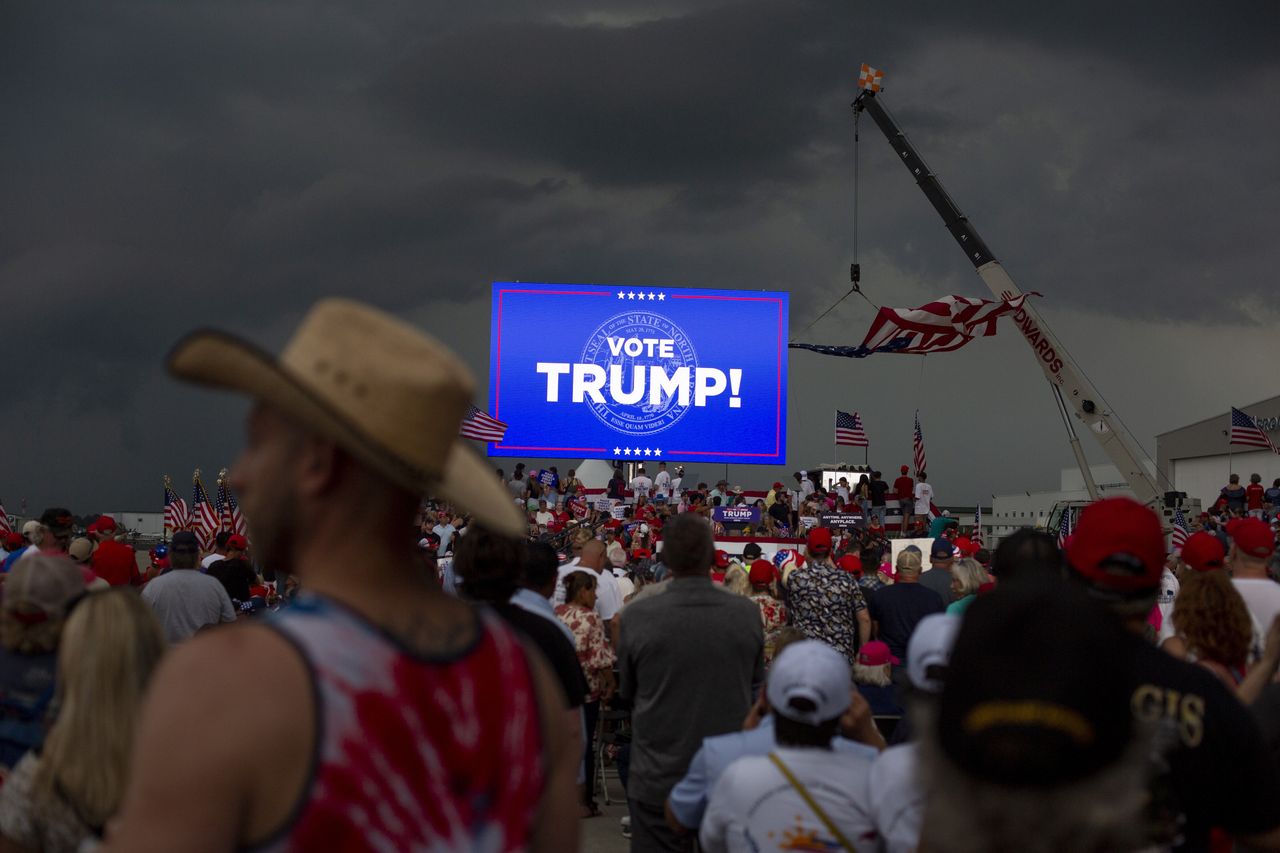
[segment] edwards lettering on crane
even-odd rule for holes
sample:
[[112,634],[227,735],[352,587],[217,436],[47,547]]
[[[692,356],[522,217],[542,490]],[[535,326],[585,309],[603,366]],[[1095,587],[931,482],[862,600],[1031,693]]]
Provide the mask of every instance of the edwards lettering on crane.
[[1019,307],[1013,315],[1014,321],[1037,355],[1052,373],[1056,382],[1061,385],[1064,381],[1060,373],[1063,366],[1063,361],[1039,327],[1025,308]]

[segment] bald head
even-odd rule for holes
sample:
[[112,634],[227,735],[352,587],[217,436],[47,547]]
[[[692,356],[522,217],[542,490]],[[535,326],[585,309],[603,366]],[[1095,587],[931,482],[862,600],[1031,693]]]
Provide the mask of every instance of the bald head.
[[604,566],[606,550],[604,543],[596,539],[592,539],[583,545],[579,563],[584,567],[600,572]]

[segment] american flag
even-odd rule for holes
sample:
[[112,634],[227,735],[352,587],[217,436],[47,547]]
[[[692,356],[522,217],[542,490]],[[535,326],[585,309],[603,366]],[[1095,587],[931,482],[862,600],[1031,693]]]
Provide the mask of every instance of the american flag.
[[238,508],[238,503],[226,481],[226,471],[224,470],[219,476],[216,503],[216,509],[219,522],[219,530],[244,535],[246,531],[246,525],[242,514]]
[[1067,540],[1071,535],[1072,530],[1071,507],[1064,507],[1059,527],[1058,542],[1059,548],[1064,548]]
[[1171,544],[1172,549],[1179,550],[1183,547],[1189,536],[1189,532],[1186,520],[1180,507],[1175,512],[1174,518],[1172,523]]
[[1269,437],[1257,424],[1254,418],[1232,407],[1231,414],[1230,444],[1267,449],[1280,453]]
[[923,436],[920,424],[918,410],[915,412],[913,445],[915,469],[918,476],[926,473],[926,459]]
[[841,357],[862,358],[875,353],[896,353],[921,354],[957,350],[978,336],[995,336],[999,318],[1018,310],[1028,297],[1040,294],[1029,293],[997,301],[951,295],[915,308],[881,308],[861,344],[856,346],[791,343],[787,346]]
[[840,445],[860,447],[869,447],[869,442],[858,413],[856,412],[850,414],[836,409],[835,416],[835,427],[834,440],[836,445]]
[[164,479],[164,530],[166,534],[187,529],[190,520],[187,503],[174,492],[170,478],[166,475]]
[[5,509],[4,509],[2,501],[0,501],[0,534],[8,534],[14,532]]
[[191,511],[190,529],[195,533],[199,544],[202,549],[209,550],[219,529],[219,521],[215,507],[200,479],[200,472],[197,468],[193,475],[193,503]]
[[490,441],[501,442],[505,434],[508,425],[490,416],[473,405],[469,407],[468,411],[460,425],[459,434],[464,437],[482,441]]
[[977,504],[975,512],[975,521],[973,531],[971,538],[976,544],[982,545],[982,513],[980,504]]

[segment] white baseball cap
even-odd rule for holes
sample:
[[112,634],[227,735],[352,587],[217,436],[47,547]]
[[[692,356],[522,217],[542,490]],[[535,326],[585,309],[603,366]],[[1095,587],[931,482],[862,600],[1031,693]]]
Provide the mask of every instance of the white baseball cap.
[[[851,671],[845,656],[825,643],[815,640],[804,640],[787,645],[773,663],[769,674],[766,693],[771,709],[785,718],[810,725],[816,725],[838,717],[848,708],[851,702]],[[796,699],[806,700],[814,706],[811,710],[797,708],[791,704]]]
[[911,684],[918,689],[930,693],[940,693],[943,686],[941,675],[935,667],[947,667],[952,648],[961,623],[960,616],[939,613],[928,615],[918,623],[909,640],[907,650],[907,675]]

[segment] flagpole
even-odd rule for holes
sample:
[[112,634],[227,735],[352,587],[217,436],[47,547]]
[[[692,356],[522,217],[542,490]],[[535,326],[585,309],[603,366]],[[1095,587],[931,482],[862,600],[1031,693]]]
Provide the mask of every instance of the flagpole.
[[165,491],[165,507],[164,518],[162,522],[162,543],[167,545],[168,541],[169,523],[168,524],[169,512],[169,493],[172,489],[172,482],[171,478],[168,474],[164,474],[162,478]]

